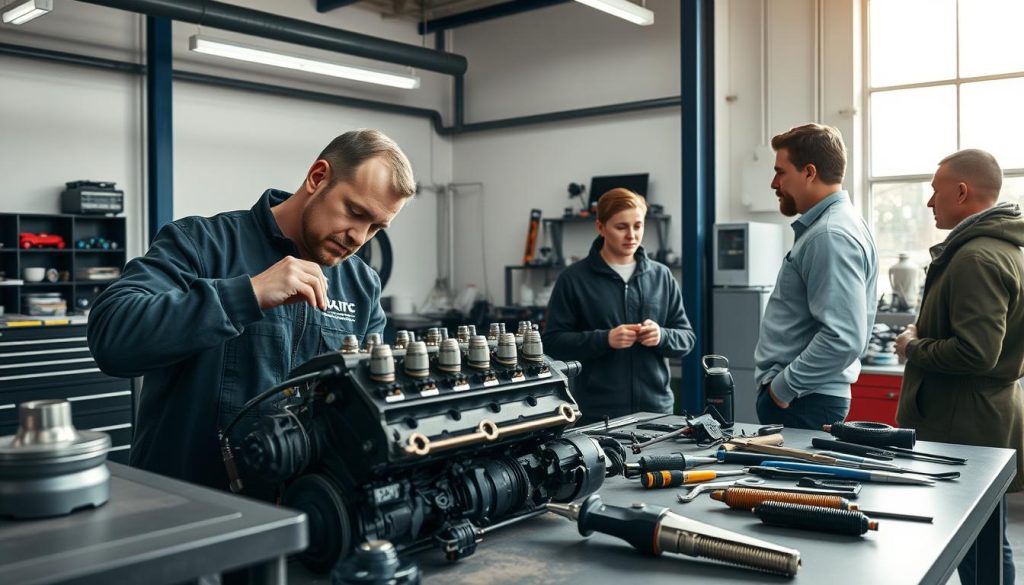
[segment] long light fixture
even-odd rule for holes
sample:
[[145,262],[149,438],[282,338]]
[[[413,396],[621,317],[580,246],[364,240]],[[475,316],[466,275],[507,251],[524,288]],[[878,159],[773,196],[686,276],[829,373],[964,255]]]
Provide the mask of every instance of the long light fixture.
[[646,26],[654,23],[654,12],[642,6],[633,3],[628,0],[575,0],[578,2],[641,26]]
[[198,35],[191,35],[189,42],[190,50],[200,53],[295,70],[405,89],[414,89],[419,87],[420,79],[416,76],[338,64],[266,50],[229,41],[212,39]]
[[52,10],[52,0],[18,0],[7,5],[2,8],[2,23],[7,24],[20,25],[30,21]]

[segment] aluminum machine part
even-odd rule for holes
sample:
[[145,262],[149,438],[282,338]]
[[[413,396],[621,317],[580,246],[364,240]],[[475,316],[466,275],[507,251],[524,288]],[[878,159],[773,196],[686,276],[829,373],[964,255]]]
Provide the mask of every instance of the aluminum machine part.
[[452,338],[442,340],[440,347],[438,357],[438,369],[447,373],[456,373],[461,371],[461,352],[458,341]]
[[538,331],[530,330],[525,333],[521,356],[524,360],[532,362],[543,362],[543,347],[540,333]]
[[380,382],[393,382],[395,379],[395,364],[391,348],[387,343],[373,346],[371,353],[370,368],[370,378],[375,381]]
[[373,346],[378,345],[382,343],[382,339],[380,333],[368,333],[364,341],[363,351],[369,354],[372,350]]
[[395,341],[393,345],[394,349],[405,349],[411,340],[409,334],[408,330],[397,330],[396,333]]
[[468,353],[468,363],[469,367],[477,369],[486,370],[490,368],[490,349],[486,338],[481,335],[477,335],[470,338]]
[[509,333],[502,333],[499,337],[495,357],[496,361],[504,365],[515,365],[517,362],[517,350],[514,335]]
[[358,353],[359,349],[359,342],[357,336],[350,334],[344,336],[342,344],[341,353],[352,354]]
[[0,438],[0,515],[23,519],[64,515],[81,508],[96,507],[105,503],[110,497],[110,474],[105,464],[107,453],[111,445],[110,437],[106,433],[76,430],[72,424],[71,404],[64,400],[42,400],[22,403],[19,408],[19,427],[15,435]]
[[429,358],[426,345],[423,341],[413,341],[407,346],[404,362],[404,368],[405,374],[411,377],[418,378],[426,377],[429,373]]

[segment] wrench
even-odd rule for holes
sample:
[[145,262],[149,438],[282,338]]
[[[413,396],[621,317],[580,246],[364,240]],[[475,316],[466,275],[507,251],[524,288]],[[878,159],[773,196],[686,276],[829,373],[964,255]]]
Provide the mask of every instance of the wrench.
[[735,486],[747,487],[764,485],[766,480],[759,478],[748,477],[730,481],[707,483],[698,484],[692,487],[687,494],[678,494],[677,498],[680,503],[688,503],[694,500],[700,494],[712,489],[720,489]]

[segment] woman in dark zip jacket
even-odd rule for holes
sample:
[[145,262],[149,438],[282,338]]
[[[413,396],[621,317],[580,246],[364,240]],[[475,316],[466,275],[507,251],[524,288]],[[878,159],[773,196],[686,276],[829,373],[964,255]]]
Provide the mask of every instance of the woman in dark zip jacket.
[[543,340],[546,353],[557,359],[581,361],[584,368],[575,383],[575,396],[583,413],[583,423],[641,411],[671,413],[674,400],[669,384],[669,370],[666,358],[677,358],[688,354],[693,347],[695,336],[686,316],[679,287],[667,266],[651,260],[641,245],[647,208],[646,200],[627,189],[617,188],[602,195],[598,202],[596,226],[598,233],[587,258],[572,265],[560,274],[550,298]]

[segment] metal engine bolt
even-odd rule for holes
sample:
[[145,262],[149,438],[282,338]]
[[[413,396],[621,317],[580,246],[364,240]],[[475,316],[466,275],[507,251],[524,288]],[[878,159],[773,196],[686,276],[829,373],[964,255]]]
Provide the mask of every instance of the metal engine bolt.
[[364,346],[363,351],[368,353],[371,352],[373,347],[382,343],[381,335],[378,333],[369,333],[364,340]]
[[509,333],[503,333],[499,336],[496,354],[496,360],[503,365],[516,365],[517,361],[516,341],[514,335]]
[[500,330],[502,329],[501,324],[497,323],[490,323],[487,338],[490,342],[490,340],[497,341],[498,337],[502,331]]
[[429,373],[429,362],[426,344],[422,341],[414,341],[409,343],[406,349],[406,354],[404,362],[404,369],[406,374],[410,376],[419,378],[426,377]]
[[540,333],[538,331],[530,330],[525,333],[522,349],[522,355],[523,359],[535,362],[539,362],[543,361],[543,347]]
[[441,335],[439,329],[435,327],[432,327],[428,329],[425,341],[427,346],[439,346],[441,339]]
[[446,339],[441,342],[438,358],[438,368],[443,371],[453,373],[461,371],[461,351],[457,340],[453,339]]
[[468,343],[470,338],[469,327],[465,325],[458,325],[457,330],[456,337],[459,343]]
[[480,369],[490,369],[490,349],[486,337],[479,335],[471,336],[469,343],[468,358],[468,365],[473,368]]
[[396,332],[396,336],[394,344],[394,349],[404,349],[408,344],[411,341],[408,330],[399,330]]
[[393,382],[395,379],[395,367],[392,350],[390,346],[386,344],[381,344],[372,346],[370,364],[370,378],[379,382]]
[[359,342],[357,336],[350,334],[344,336],[341,349],[341,353],[357,353],[359,350]]

